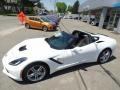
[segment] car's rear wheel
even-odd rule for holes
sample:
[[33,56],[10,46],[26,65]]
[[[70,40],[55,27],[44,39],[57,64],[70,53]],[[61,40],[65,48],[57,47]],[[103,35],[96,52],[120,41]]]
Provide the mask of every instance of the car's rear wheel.
[[42,30],[46,32],[47,30],[48,32],[48,27],[47,26],[43,26]]
[[106,49],[104,50],[100,53],[100,54],[98,58],[98,62],[102,64],[105,63],[110,59],[112,51],[110,50],[112,49]]
[[33,63],[35,64],[28,65],[24,70],[22,76],[23,80],[33,82],[41,81],[42,80],[48,75],[49,71],[46,65],[39,63]]
[[30,25],[27,23],[26,22],[25,27],[28,29],[30,29]]

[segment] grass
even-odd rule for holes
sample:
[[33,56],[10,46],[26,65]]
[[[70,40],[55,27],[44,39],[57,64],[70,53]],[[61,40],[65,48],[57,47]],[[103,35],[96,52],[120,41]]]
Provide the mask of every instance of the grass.
[[0,12],[0,15],[7,16],[17,16],[17,13],[13,13],[7,12]]

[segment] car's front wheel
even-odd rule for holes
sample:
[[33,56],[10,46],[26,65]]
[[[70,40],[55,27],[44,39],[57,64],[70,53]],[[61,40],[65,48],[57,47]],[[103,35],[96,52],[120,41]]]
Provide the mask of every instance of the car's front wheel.
[[46,65],[39,63],[33,63],[35,64],[28,65],[24,70],[22,76],[23,80],[33,82],[35,82],[43,80],[48,74],[48,67],[47,69]]
[[48,27],[47,26],[43,26],[42,30],[46,32],[47,30],[48,32]]
[[98,58],[98,62],[102,64],[106,62],[110,59],[112,51],[110,50],[112,49],[106,49],[104,50],[100,53],[100,54]]

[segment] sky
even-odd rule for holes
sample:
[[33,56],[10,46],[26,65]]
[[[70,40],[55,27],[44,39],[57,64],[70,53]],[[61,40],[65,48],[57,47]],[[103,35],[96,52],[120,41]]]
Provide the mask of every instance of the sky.
[[[44,5],[47,10],[54,10],[54,5],[55,3],[53,2],[57,1],[60,2],[64,2],[68,5],[73,5],[76,0],[41,0],[41,3],[42,1]],[[79,0],[80,4],[86,1],[87,0]]]

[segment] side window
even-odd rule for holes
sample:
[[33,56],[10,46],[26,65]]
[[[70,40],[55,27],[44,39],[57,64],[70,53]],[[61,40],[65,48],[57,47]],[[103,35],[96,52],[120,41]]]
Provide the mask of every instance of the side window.
[[36,18],[33,19],[36,21],[38,21],[38,19]]
[[88,35],[83,35],[83,37],[80,41],[78,46],[80,47],[83,46],[90,44],[90,39]]
[[35,18],[35,21],[41,22],[42,21],[38,18]]
[[30,20],[34,20],[34,17],[29,17]]

